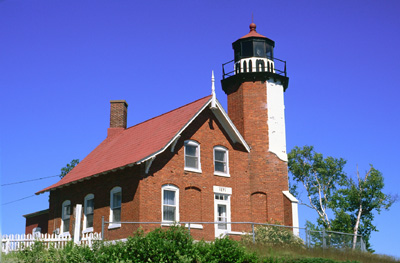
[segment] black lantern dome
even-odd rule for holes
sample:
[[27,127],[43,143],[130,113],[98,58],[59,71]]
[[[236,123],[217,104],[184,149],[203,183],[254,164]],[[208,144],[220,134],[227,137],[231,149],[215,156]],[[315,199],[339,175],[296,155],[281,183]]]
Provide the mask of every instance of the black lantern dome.
[[232,45],[234,50],[235,58],[235,62],[239,61],[240,59],[252,57],[268,58],[272,60],[273,58],[273,49],[275,46],[275,42],[272,40],[256,32],[256,24],[251,22],[250,26],[250,32],[236,41]]

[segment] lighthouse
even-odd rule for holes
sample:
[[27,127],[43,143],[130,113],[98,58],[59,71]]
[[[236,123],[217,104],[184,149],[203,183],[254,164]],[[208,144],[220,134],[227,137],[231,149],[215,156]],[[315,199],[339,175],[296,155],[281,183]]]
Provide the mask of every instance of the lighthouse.
[[[286,70],[286,61],[276,58],[274,52],[275,42],[257,32],[255,23],[250,23],[250,32],[237,40],[232,45],[234,52],[234,59],[223,64],[222,88],[227,95],[228,100],[228,114],[234,124],[251,148],[248,158],[247,170],[249,174],[251,195],[252,219],[261,222],[270,221],[279,222],[293,226],[297,224],[297,201],[288,191],[288,180],[284,104],[284,94],[288,86],[289,81]],[[294,201],[296,205],[295,212],[292,206]]]

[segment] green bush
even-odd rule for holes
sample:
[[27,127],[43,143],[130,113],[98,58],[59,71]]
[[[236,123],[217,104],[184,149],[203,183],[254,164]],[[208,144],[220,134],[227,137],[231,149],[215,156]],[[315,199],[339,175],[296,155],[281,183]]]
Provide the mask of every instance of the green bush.
[[258,262],[258,258],[256,254],[247,252],[245,248],[238,242],[230,239],[227,237],[223,237],[225,238],[217,239],[211,243],[201,242],[197,243],[196,246],[200,256],[198,258],[199,262],[225,263],[232,262]]
[[[282,246],[303,246],[304,244],[302,239],[294,235],[291,229],[284,228],[280,227],[270,226],[260,226],[255,228],[255,240],[256,244],[268,245],[277,246],[275,245]],[[246,235],[242,237],[242,242],[248,244],[253,242],[253,237],[250,233],[250,235]]]
[[[298,240],[289,231],[282,232],[275,229],[256,229],[258,236],[255,240],[261,244],[253,245],[252,236],[244,237],[248,247],[243,246],[244,242],[237,242],[226,237],[210,242],[203,241],[195,242],[184,227],[172,226],[166,229],[157,229],[147,234],[140,230],[124,242],[94,242],[93,247],[78,246],[71,242],[62,249],[51,248],[47,250],[42,243],[36,242],[35,244],[20,251],[11,253],[4,257],[2,262],[16,263],[20,262],[45,263],[56,262],[103,263],[116,262],[123,263],[146,262],[163,262],[224,263],[235,262],[296,263],[334,263],[345,262],[349,263],[364,262],[400,262],[395,260],[391,261],[385,261],[380,259],[364,261],[361,257],[367,255],[361,253],[353,255],[349,252],[343,252],[343,257],[335,250],[322,251],[305,249],[301,246],[289,247],[282,246],[278,244],[299,244]],[[339,261],[351,259],[360,261]],[[278,246],[272,246],[263,244],[273,244]],[[252,250],[258,254],[248,252]],[[331,257],[332,259],[320,257]]]

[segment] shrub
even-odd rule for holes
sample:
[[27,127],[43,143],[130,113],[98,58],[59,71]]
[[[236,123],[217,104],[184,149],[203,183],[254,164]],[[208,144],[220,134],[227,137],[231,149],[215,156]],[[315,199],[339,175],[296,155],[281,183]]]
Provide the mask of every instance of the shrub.
[[213,243],[200,242],[195,245],[200,253],[199,261],[202,262],[224,263],[233,262],[241,262],[245,263],[249,262],[258,262],[257,254],[247,252],[243,246],[239,242],[229,239],[229,237],[223,237],[225,238],[216,239]]
[[[291,229],[281,228],[283,227],[267,226],[260,226],[255,228],[255,240],[256,244],[268,245],[277,246],[275,245],[284,246],[303,246],[304,244],[302,239],[294,235]],[[250,235],[246,235],[242,237],[242,241],[246,244],[253,243],[253,237],[250,233]]]

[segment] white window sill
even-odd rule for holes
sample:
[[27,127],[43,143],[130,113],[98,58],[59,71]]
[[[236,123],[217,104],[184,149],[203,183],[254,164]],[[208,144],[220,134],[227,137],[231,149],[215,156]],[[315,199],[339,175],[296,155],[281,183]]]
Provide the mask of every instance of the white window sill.
[[249,233],[234,231],[229,231],[228,234],[231,235],[245,235]]
[[[201,224],[190,224],[190,229],[203,229],[203,225]],[[189,228],[189,224],[185,224],[185,227],[188,228]]]
[[201,169],[197,169],[188,167],[185,167],[184,170],[188,172],[201,173],[202,173],[202,170]]
[[121,224],[119,223],[113,223],[109,225],[108,228],[109,229],[114,229],[122,227],[121,226]]
[[91,228],[87,228],[82,231],[82,234],[91,233],[93,232],[93,227],[89,227]]
[[172,226],[177,225],[180,223],[178,222],[163,222],[162,221],[161,226]]
[[228,173],[224,173],[216,171],[214,171],[214,175],[224,177],[230,177],[230,174]]

